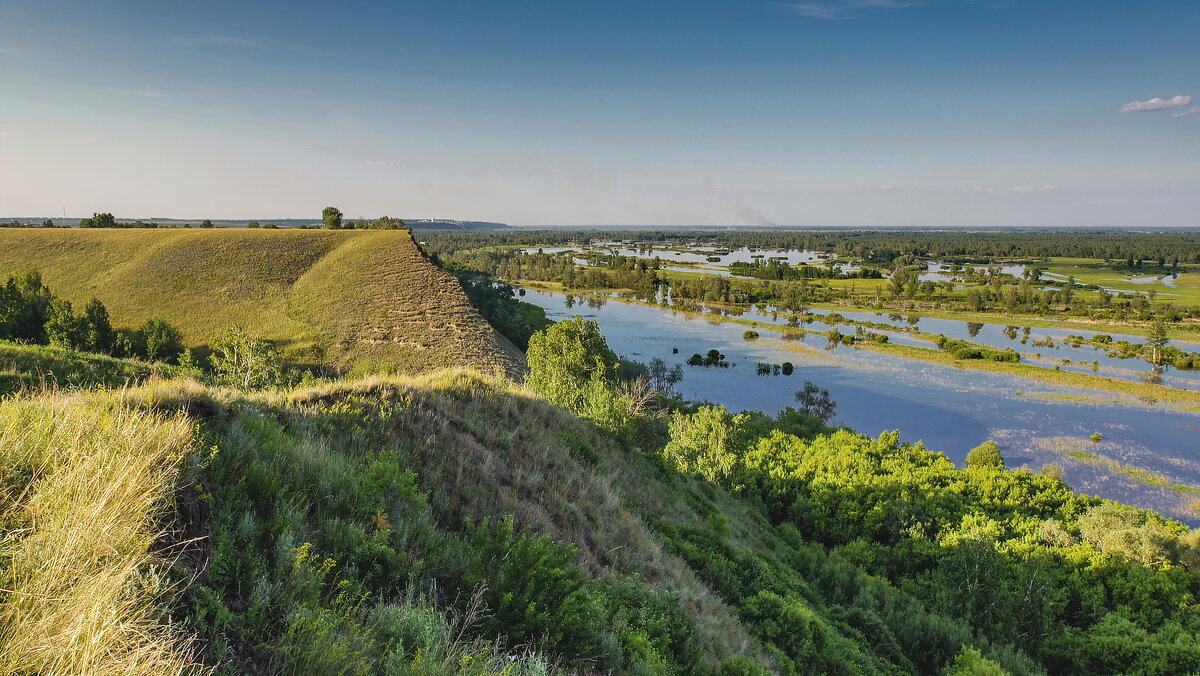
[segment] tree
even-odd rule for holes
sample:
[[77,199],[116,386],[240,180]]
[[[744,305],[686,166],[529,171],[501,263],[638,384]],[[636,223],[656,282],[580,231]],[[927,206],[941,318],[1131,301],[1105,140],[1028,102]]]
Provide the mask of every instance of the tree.
[[731,415],[724,406],[702,406],[692,415],[677,413],[669,423],[670,440],[662,450],[663,457],[671,462],[672,466],[681,471],[700,475],[710,481],[722,481],[731,477],[734,473],[748,441],[746,427],[750,419],[749,415],[742,413]]
[[527,357],[530,373],[527,383],[531,388],[545,396],[550,402],[578,413],[584,409],[590,390],[596,386],[615,388],[619,373],[618,359],[606,343],[595,320],[586,320],[578,316],[561,321],[530,337]]
[[406,225],[402,219],[383,216],[372,224],[369,226],[374,229],[407,229]]
[[325,228],[335,230],[342,228],[343,213],[335,207],[329,206],[324,209],[322,213],[322,220]]
[[260,222],[256,220],[252,220],[247,223],[247,228],[253,229],[257,229],[261,227]]
[[677,364],[670,368],[665,360],[655,357],[651,362],[648,368],[648,376],[651,387],[667,397],[679,397],[675,387],[683,378],[683,368]]
[[142,356],[151,361],[158,361],[175,362],[184,348],[182,333],[163,319],[159,318],[152,318],[143,323],[139,331],[139,345]]
[[202,222],[200,227],[205,228],[213,228],[214,226],[213,222],[209,219],[204,219]]
[[967,454],[966,463],[968,468],[990,468],[1003,470],[1005,467],[1005,462],[1003,456],[997,443],[990,439],[972,450]]
[[43,228],[53,228],[57,227],[52,219],[45,219],[40,226]]
[[80,228],[113,228],[117,227],[115,217],[110,213],[94,213],[92,218],[83,218],[80,223]]
[[822,388],[810,381],[805,381],[803,389],[795,393],[795,398],[799,405],[802,412],[817,416],[823,423],[828,423],[834,416],[838,405],[831,397],[828,389]]
[[85,349],[97,352],[111,353],[113,348],[115,338],[108,313],[104,305],[97,298],[92,298],[85,307],[83,317],[85,336]]
[[1147,350],[1146,361],[1152,365],[1162,367],[1166,362],[1166,349],[1169,343],[1169,339],[1166,326],[1162,319],[1158,317],[1153,323],[1150,328],[1145,346]]
[[40,273],[36,270],[28,270],[18,275],[10,276],[0,292],[0,339],[44,345],[47,341],[45,327],[53,294],[42,283]]
[[964,646],[961,652],[950,665],[943,670],[943,676],[1003,676],[1008,673],[997,663],[983,657],[979,651],[969,647]]
[[239,325],[226,330],[213,339],[212,346],[213,353],[210,359],[215,377],[220,383],[245,389],[267,388],[282,381],[282,364],[275,344],[270,340],[249,335]]
[[70,349],[81,349],[86,339],[86,328],[83,319],[75,314],[71,303],[65,299],[55,298],[50,303],[45,329],[48,342],[53,345]]

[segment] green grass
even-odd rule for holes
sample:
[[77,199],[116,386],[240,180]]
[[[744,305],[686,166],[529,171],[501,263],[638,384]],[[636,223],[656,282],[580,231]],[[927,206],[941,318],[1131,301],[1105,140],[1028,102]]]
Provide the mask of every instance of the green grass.
[[[1000,362],[978,359],[956,359],[947,352],[893,343],[881,344],[862,342],[857,345],[865,348],[908,358],[965,369],[985,371],[1029,378],[1058,385],[1111,392],[1129,396],[1144,404],[1163,402],[1182,404],[1200,404],[1200,392],[1176,389],[1160,385],[1121,380],[1095,375],[1055,370],[1019,362]],[[1121,403],[1135,403],[1128,401]]]
[[79,306],[96,296],[108,307],[115,328],[135,329],[146,319],[159,315],[183,331],[187,345],[204,352],[211,337],[237,323],[250,332],[279,342],[286,358],[301,363],[331,365],[344,370],[362,362],[379,369],[418,372],[455,365],[468,365],[487,370],[517,371],[522,366],[519,352],[495,332],[470,304],[457,281],[425,260],[409,233],[402,231],[236,230],[55,230],[15,229],[0,231],[0,277],[31,267],[40,270],[48,287]]
[[1186,305],[1200,303],[1200,274],[1183,270],[1178,278],[1174,280],[1176,287],[1170,287],[1158,281],[1146,284],[1136,284],[1126,280],[1159,275],[1155,273],[1109,269],[1104,261],[1096,259],[1062,258],[1050,258],[1044,266],[1048,272],[1066,277],[1074,276],[1077,283],[1095,285],[1130,293],[1144,293],[1151,290],[1162,295],[1157,298],[1159,302],[1169,301],[1177,304]]
[[77,388],[88,389],[101,387],[110,389],[139,384],[154,376],[167,377],[178,375],[180,369],[166,364],[145,362],[132,359],[119,359],[99,354],[82,353],[58,347],[23,345],[0,341],[0,395],[14,392],[61,388]]

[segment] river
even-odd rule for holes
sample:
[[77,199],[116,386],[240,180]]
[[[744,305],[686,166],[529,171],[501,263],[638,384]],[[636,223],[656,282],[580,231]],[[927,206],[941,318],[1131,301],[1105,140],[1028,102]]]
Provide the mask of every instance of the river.
[[[963,369],[842,346],[828,350],[824,336],[809,335],[802,341],[785,339],[785,335],[761,327],[759,340],[744,340],[745,325],[674,310],[528,289],[522,299],[544,308],[552,320],[577,315],[596,319],[611,348],[622,356],[645,363],[658,356],[671,364],[683,364],[690,355],[716,348],[727,356],[731,368],[688,367],[679,388],[684,398],[722,404],[732,410],[759,410],[772,414],[793,403],[793,395],[807,379],[829,389],[838,406],[836,422],[873,436],[897,428],[905,441],[920,441],[962,466],[968,450],[991,438],[1000,444],[1010,468],[1026,467],[1034,471],[1053,461],[1062,465],[1066,480],[1077,490],[1153,509],[1200,527],[1200,495],[1182,487],[1200,485],[1200,416],[1164,407],[1116,403],[1119,394],[1076,389],[1013,376]],[[795,363],[795,375],[756,376],[755,362],[783,363]],[[1096,432],[1103,438],[1097,443],[1089,439]]]

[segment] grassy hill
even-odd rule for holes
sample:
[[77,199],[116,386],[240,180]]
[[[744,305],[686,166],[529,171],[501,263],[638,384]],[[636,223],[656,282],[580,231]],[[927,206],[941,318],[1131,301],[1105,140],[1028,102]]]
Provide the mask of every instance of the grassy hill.
[[153,363],[132,359],[120,359],[98,354],[80,352],[51,346],[21,345],[0,341],[0,395],[23,391],[28,392],[61,388],[69,389],[118,388],[142,383],[154,376],[169,377],[180,375],[180,368],[161,363]]
[[489,325],[470,304],[457,281],[426,260],[407,231],[243,230],[70,230],[0,229],[0,276],[35,266],[53,291],[79,305],[96,296],[108,307],[115,328],[135,328],[150,317],[160,316],[183,331],[187,344],[202,351],[213,335],[237,323],[248,331],[278,341],[286,357],[302,363],[327,364],[345,370],[359,363],[386,370],[417,372],[464,363],[485,370],[515,371],[521,367],[521,354]]
[[[900,674],[1189,673],[1200,667],[1195,614],[1200,578],[1164,560],[1148,566],[1080,540],[1081,514],[1100,502],[1073,494],[1056,479],[1020,472],[956,468],[937,453],[841,431],[805,441],[768,429],[732,480],[702,471],[681,471],[674,459],[686,432],[672,428],[674,451],[640,452],[509,381],[458,369],[413,377],[375,377],[265,394],[216,389],[185,380],[158,380],[126,391],[45,393],[0,402],[0,674],[63,673],[547,674],[552,673],[739,674],[789,673]],[[1031,606],[1056,619],[1043,626]]]

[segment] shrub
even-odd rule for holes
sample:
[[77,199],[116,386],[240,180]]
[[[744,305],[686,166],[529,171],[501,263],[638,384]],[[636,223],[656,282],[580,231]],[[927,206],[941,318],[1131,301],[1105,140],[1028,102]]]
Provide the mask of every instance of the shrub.
[[528,531],[516,531],[511,515],[494,522],[489,519],[468,526],[467,538],[475,551],[475,559],[466,577],[467,582],[484,590],[484,600],[494,614],[485,621],[486,628],[494,635],[505,634],[516,644],[546,639],[562,653],[575,656],[589,655],[595,651],[600,606],[586,585],[586,577],[575,559],[577,553],[574,547]]
[[968,468],[980,468],[1005,469],[1005,461],[997,443],[989,439],[969,452],[966,457],[966,463]]
[[139,329],[139,339],[138,350],[147,360],[175,363],[184,348],[182,333],[163,319],[159,318],[153,318],[145,321]]

